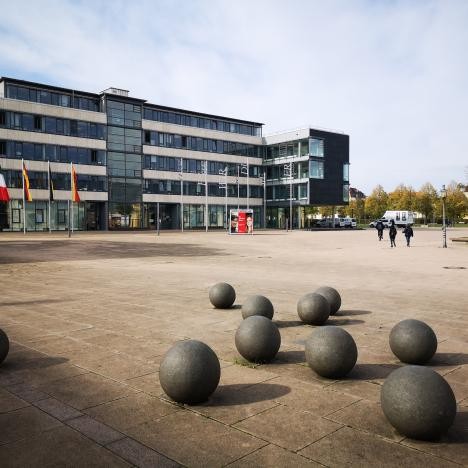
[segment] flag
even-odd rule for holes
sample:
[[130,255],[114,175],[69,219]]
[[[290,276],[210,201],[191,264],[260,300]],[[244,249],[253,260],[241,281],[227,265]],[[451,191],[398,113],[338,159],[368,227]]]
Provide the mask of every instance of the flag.
[[80,197],[78,192],[77,181],[77,174],[74,168],[73,163],[71,166],[71,172],[72,170],[71,177],[71,198],[73,202],[81,202]]
[[10,199],[8,191],[3,174],[0,173],[0,201],[3,202],[8,202]]
[[30,183],[28,175],[25,164],[23,161],[23,181],[24,193],[24,197],[25,201],[33,201],[32,196],[30,190]]
[[48,169],[49,188],[49,199],[50,201],[54,201],[54,188],[51,171],[50,167],[50,163],[49,162]]

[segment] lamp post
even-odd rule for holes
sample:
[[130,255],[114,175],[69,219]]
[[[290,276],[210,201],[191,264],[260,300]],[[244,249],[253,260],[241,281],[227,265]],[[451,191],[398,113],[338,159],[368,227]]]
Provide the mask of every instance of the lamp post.
[[442,211],[443,211],[442,215],[442,219],[443,227],[442,226],[443,232],[443,248],[447,248],[446,235],[446,230],[445,209],[445,202],[447,195],[447,191],[445,187],[445,185],[443,185],[441,191],[440,189],[440,193],[442,201]]
[[307,216],[308,222],[308,230],[312,229],[311,228],[311,222],[312,214],[308,214]]

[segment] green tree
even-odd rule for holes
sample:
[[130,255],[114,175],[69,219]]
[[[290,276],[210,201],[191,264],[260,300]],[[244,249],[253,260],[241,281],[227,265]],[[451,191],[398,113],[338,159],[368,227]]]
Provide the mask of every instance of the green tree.
[[445,201],[446,207],[446,216],[454,223],[458,222],[464,215],[468,213],[468,200],[464,193],[464,186],[455,182],[451,182],[447,188],[447,196]]
[[438,195],[436,190],[433,185],[428,182],[423,185],[416,195],[416,199],[415,210],[419,212],[423,215],[425,220],[425,224],[427,225],[428,219],[432,218],[435,212],[436,208],[438,204]]
[[378,185],[366,199],[365,202],[365,214],[371,218],[380,218],[385,212],[388,208],[389,204],[389,197],[381,185]]
[[399,184],[393,192],[389,193],[389,209],[396,210],[403,210],[414,211],[416,207],[416,193],[411,186],[406,186],[403,184]]

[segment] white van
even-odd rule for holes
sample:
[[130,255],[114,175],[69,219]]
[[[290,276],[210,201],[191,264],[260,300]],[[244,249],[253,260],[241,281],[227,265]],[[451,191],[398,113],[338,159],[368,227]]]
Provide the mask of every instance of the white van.
[[386,220],[389,225],[391,220],[393,220],[396,226],[400,226],[400,227],[408,225],[413,225],[414,221],[413,211],[401,211],[387,210],[384,214],[382,218]]

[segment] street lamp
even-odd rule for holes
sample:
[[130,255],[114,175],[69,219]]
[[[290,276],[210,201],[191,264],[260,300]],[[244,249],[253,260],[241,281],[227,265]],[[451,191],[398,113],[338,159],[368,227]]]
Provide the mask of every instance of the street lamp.
[[440,189],[440,194],[442,201],[442,206],[443,214],[442,212],[443,232],[443,248],[447,248],[446,235],[446,230],[445,209],[445,202],[447,195],[447,191],[445,187],[445,185],[443,185],[441,191]]

